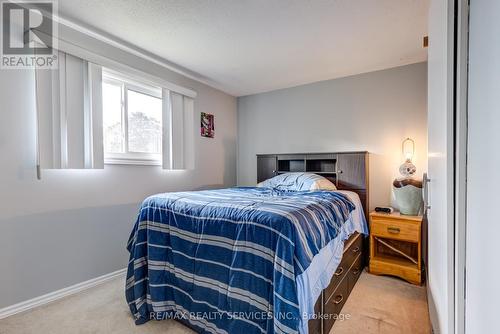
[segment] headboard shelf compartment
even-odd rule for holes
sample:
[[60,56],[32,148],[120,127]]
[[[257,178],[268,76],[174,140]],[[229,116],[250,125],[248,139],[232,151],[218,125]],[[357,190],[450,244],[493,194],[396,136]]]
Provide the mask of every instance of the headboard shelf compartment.
[[335,174],[337,171],[336,167],[337,163],[337,159],[332,159],[327,158],[323,159],[307,159],[306,162],[306,172],[317,173],[324,173]]
[[293,172],[303,172],[305,169],[305,160],[303,159],[294,159],[282,160],[278,159],[278,172],[280,173]]

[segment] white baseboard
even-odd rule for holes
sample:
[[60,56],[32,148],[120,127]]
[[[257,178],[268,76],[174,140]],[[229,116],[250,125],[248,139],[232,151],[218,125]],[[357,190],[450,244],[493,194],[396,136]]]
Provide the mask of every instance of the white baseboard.
[[72,286],[68,287],[19,303],[0,309],[0,319],[2,319],[18,313],[26,311],[55,301],[67,296],[72,295],[104,283],[115,278],[125,274],[126,268],[114,272],[76,284]]

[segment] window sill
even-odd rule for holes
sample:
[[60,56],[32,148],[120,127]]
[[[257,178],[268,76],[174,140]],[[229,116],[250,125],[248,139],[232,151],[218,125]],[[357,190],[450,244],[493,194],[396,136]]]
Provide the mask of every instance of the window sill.
[[150,166],[161,166],[162,162],[158,160],[138,159],[123,159],[113,158],[109,158],[104,160],[104,164],[109,165],[129,165]]

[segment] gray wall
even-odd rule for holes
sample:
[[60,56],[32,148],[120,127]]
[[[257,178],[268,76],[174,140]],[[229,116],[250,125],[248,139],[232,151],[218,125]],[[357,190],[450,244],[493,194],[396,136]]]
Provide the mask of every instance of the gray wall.
[[35,109],[33,72],[26,70],[0,70],[0,262],[2,266],[0,278],[0,308],[54,291],[125,267],[129,259],[125,247],[127,239],[132,228],[139,203],[148,195],[170,191],[232,186],[236,184],[236,106],[236,98],[197,82],[70,30],[61,26],[60,35],[67,36],[90,49],[180,85],[191,88],[199,93],[195,101],[195,126],[199,126],[199,112],[215,113],[216,130],[215,139],[195,137],[195,169],[188,171],[167,171],[155,166],[107,166],[102,170],[43,170],[41,182],[35,179]]
[[427,70],[426,63],[419,63],[390,69],[321,82],[280,90],[238,98],[238,185],[254,185],[256,181],[256,154],[266,153],[320,152],[337,151],[366,150],[370,152],[370,175],[371,207],[391,204],[391,181],[398,176],[398,167],[402,163],[401,142],[408,136],[416,141],[416,154],[415,163],[420,175],[426,170],[427,152],[427,124],[426,120],[427,102]]

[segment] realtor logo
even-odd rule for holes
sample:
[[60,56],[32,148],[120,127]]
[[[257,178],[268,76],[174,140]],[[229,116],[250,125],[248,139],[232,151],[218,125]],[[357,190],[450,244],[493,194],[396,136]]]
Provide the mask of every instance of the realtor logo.
[[55,1],[11,1],[1,0],[1,16],[2,20],[1,29],[1,69],[10,69],[57,68],[56,44],[57,40],[56,36],[57,26],[53,18],[55,7]]

